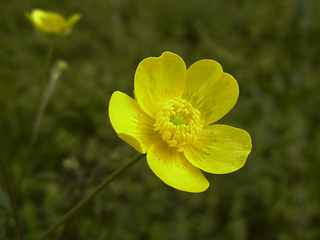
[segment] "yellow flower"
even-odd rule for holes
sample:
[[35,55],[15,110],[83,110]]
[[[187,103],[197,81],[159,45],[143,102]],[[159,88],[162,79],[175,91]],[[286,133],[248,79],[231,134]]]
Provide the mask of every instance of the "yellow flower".
[[26,13],[26,17],[31,21],[36,29],[46,34],[59,35],[64,35],[70,32],[74,24],[80,19],[81,15],[79,14],[75,14],[70,17],[66,19],[62,16],[59,14],[53,12],[49,12],[38,9],[34,9],[30,13]]
[[230,111],[237,101],[239,90],[236,80],[229,74],[224,72],[220,64],[212,60],[201,60],[194,63],[187,70],[183,60],[176,54],[169,52],[165,52],[159,57],[150,57],[143,60],[137,68],[134,81],[134,90],[136,101],[120,91],[114,92],[110,100],[109,109],[110,121],[118,136],[128,143],[141,153],[147,153],[147,162],[152,171],[165,183],[177,189],[189,192],[203,192],[209,187],[209,183],[201,171],[217,174],[223,174],[235,171],[243,166],[252,148],[250,135],[244,130],[220,124],[211,125]]

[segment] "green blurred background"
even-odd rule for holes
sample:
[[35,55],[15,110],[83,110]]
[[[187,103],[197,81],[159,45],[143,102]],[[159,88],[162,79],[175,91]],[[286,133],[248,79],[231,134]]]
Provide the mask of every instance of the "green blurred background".
[[[214,59],[221,63],[225,70],[236,78],[240,86],[239,100],[233,110],[219,122],[245,129],[252,135],[253,149],[244,167],[231,175],[206,175],[212,185],[205,193],[191,194],[172,189],[159,180],[142,160],[110,185],[84,209],[48,239],[170,240],[226,239],[239,240],[265,240],[320,239],[320,189],[319,185],[320,151],[320,81],[320,0],[259,0],[186,0],[182,1],[114,0],[52,1],[1,1],[0,7],[0,147],[10,169],[18,197],[18,204],[29,239],[34,239],[42,233],[69,209],[116,169],[135,155],[135,151],[126,143],[118,139],[110,124],[107,113],[109,99],[113,91],[119,90],[133,96],[133,80],[135,69],[141,60],[150,56],[158,56],[167,50],[177,53],[186,61],[187,66],[200,59]],[[34,119],[47,80],[44,75],[48,39],[34,30],[23,14],[35,8],[55,11],[67,16],[77,12],[83,14],[72,33],[57,40],[54,60],[65,59],[71,67],[60,78],[49,103],[40,129],[38,142],[31,148],[29,143]],[[1,199],[0,216],[0,239],[17,239],[13,220],[5,208],[6,202]]]

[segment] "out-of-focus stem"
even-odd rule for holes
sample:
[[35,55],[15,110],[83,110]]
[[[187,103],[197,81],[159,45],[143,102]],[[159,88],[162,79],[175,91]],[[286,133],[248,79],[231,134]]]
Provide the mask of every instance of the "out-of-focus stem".
[[11,209],[12,207],[13,219],[14,217],[16,227],[20,240],[26,240],[25,234],[23,228],[22,223],[17,206],[15,193],[13,187],[13,186],[8,169],[5,161],[2,157],[1,152],[1,148],[0,151],[0,169],[3,176],[4,181],[6,189],[7,189],[8,195],[10,201]]
[[[69,67],[65,61],[59,61],[56,65],[52,67],[50,73],[49,71],[48,81],[43,93],[40,103],[33,126],[31,141],[31,143],[35,143],[37,141],[39,129],[47,106],[53,91],[59,78],[64,70],[65,70]],[[47,61],[47,65],[50,66],[50,64],[53,53],[54,44],[53,43],[50,47],[48,54]]]
[[133,165],[139,160],[143,158],[145,156],[141,154],[138,154],[138,155],[123,165],[108,177],[90,194],[84,199],[77,204],[58,221],[45,232],[38,240],[42,240],[47,238],[54,230],[64,223],[80,210],[90,201],[96,196],[111,182],[118,176]]
[[[32,132],[31,143],[35,143],[37,141],[38,133],[45,110],[49,100],[52,92],[54,88],[55,82],[52,81],[50,76],[49,75],[49,80],[44,90],[36,116],[36,117],[34,121]],[[55,46],[55,40],[53,39],[49,39],[49,42],[47,54],[44,68],[45,70],[45,76],[47,77],[50,73],[49,74],[50,67],[52,60],[53,55]]]

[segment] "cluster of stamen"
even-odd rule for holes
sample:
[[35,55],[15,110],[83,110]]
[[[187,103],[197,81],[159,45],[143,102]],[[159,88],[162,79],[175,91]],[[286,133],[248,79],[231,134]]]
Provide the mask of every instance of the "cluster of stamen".
[[197,141],[199,132],[203,125],[201,122],[200,113],[197,109],[193,108],[189,102],[184,99],[178,98],[171,98],[166,101],[161,105],[161,109],[156,115],[156,121],[153,126],[155,131],[159,131],[163,140],[167,143],[169,147],[173,147],[177,148],[177,151],[181,152],[184,145],[189,144],[195,143]]

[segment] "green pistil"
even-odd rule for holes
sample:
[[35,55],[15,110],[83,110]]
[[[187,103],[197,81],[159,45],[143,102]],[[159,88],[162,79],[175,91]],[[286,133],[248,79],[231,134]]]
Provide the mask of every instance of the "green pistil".
[[171,122],[176,126],[182,125],[185,124],[185,119],[181,116],[177,115],[174,115],[170,116],[170,122]]

